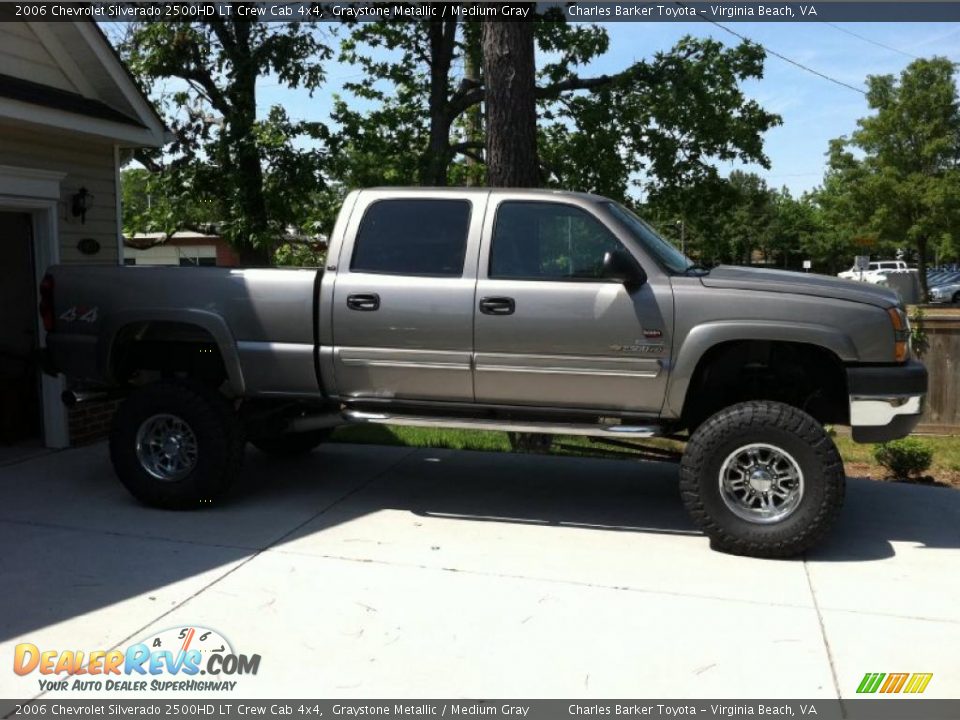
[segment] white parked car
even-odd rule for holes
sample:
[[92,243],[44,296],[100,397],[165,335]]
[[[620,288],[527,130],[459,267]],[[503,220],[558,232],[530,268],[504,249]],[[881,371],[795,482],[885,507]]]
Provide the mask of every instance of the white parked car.
[[870,262],[867,270],[861,271],[855,266],[844,272],[838,274],[839,278],[862,281],[874,284],[882,283],[885,279],[885,273],[892,271],[904,271],[909,270],[907,263],[901,260],[889,260],[887,261],[880,261]]
[[890,270],[909,270],[907,263],[902,260],[877,260],[879,261],[870,263],[869,267],[861,273],[855,266],[846,271],[841,273],[837,273],[837,277],[843,278],[846,280],[859,280],[862,273],[864,281],[870,282],[869,278],[882,274]]

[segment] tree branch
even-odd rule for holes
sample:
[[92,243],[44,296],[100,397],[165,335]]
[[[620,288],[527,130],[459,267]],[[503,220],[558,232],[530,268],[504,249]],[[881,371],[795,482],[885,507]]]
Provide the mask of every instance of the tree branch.
[[480,164],[485,164],[485,160],[483,156],[471,150],[457,146],[452,146],[451,149],[455,154],[459,154],[469,158]]
[[591,90],[608,85],[632,73],[633,67],[613,76],[605,75],[593,78],[582,78],[575,76],[545,87],[538,87],[535,92],[537,99],[553,99],[565,92],[580,90]]
[[459,152],[461,153],[466,150],[479,149],[485,149],[485,143],[481,141],[464,141],[450,146],[450,150],[453,152]]
[[132,158],[142,164],[148,170],[152,172],[158,173],[163,170],[163,166],[156,158],[151,150],[146,148],[138,148],[133,150]]

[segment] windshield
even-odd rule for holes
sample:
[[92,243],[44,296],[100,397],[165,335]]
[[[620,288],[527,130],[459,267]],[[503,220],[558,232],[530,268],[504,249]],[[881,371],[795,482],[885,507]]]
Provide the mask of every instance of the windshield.
[[648,224],[622,205],[612,202],[604,202],[605,207],[615,216],[647,253],[651,255],[658,263],[669,271],[675,273],[682,273],[695,264],[693,262],[662,237]]

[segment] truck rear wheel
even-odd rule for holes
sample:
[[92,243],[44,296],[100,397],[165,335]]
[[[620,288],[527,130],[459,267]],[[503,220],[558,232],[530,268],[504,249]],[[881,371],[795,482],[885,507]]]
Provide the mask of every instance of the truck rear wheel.
[[241,468],[244,447],[240,422],[225,400],[215,392],[199,386],[165,381],[138,388],[124,401],[115,415],[110,437],[110,455],[117,475],[126,488],[141,502],[154,507],[169,509],[186,509],[207,506],[222,497]]
[[683,501],[693,520],[710,538],[712,548],[733,554],[772,558],[791,557],[806,551],[824,537],[838,516],[844,498],[845,476],[842,462],[836,447],[821,425],[805,412],[786,404],[769,401],[752,401],[731,406],[710,417],[692,435],[681,462],[680,488]]
[[332,429],[320,429],[311,431],[287,434],[271,437],[263,437],[251,439],[250,443],[260,451],[270,456],[279,457],[297,456],[307,454],[330,437]]

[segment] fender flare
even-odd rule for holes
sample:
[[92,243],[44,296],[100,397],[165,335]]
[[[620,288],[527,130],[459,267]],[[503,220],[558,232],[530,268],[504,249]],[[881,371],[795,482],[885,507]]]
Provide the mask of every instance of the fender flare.
[[675,361],[672,366],[667,388],[663,415],[680,418],[691,381],[700,362],[708,351],[723,343],[735,341],[777,341],[813,345],[830,351],[844,363],[858,361],[859,355],[853,340],[846,334],[833,327],[811,323],[729,320],[699,324],[688,332],[683,342],[674,352]]
[[245,384],[234,337],[222,316],[208,311],[192,309],[184,309],[138,308],[112,313],[104,320],[97,349],[97,360],[101,375],[113,381],[111,366],[115,342],[121,330],[129,325],[152,322],[169,322],[195,326],[209,333],[217,344],[223,362],[231,392],[235,395],[244,395]]

